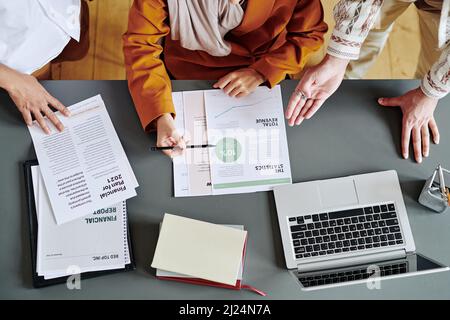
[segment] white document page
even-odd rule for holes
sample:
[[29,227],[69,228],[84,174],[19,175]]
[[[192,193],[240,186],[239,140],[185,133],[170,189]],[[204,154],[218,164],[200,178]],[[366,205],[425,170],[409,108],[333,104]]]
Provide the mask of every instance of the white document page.
[[[184,118],[185,124],[185,133],[190,142],[187,143],[194,145],[203,145],[208,143],[204,97],[203,91],[187,91],[183,93]],[[209,155],[208,148],[193,148],[185,151],[188,165],[188,177],[190,193],[196,195],[211,195],[211,179],[209,161]]]
[[173,215],[165,213],[152,264],[153,268],[159,269],[171,272],[179,273],[198,278],[230,285],[235,285],[238,279],[239,271],[241,267],[244,247],[247,235],[246,231]]
[[[175,197],[212,195],[209,161],[209,153],[207,148],[197,148],[195,149],[186,149],[182,155],[173,158],[174,183],[174,191]],[[177,92],[173,93],[173,100],[176,112],[175,125],[180,134],[189,140],[188,145],[200,145],[207,144],[206,119],[203,91],[186,91],[184,92]]]
[[[57,132],[54,127],[52,135],[46,135],[35,122],[29,129],[34,145],[52,208],[55,213],[56,222],[60,224],[74,220],[98,209],[107,207],[123,201],[136,195],[135,189],[138,185],[127,158],[101,97],[98,95],[69,107],[71,117],[64,117],[59,113],[55,113],[66,128],[63,132]],[[48,120],[49,127],[53,127]]]
[[40,271],[40,263],[41,259],[40,258],[39,245],[40,239],[39,224],[39,220],[40,202],[41,204],[40,197],[40,192],[39,194],[40,184],[41,174],[38,166],[32,166],[31,169],[32,179],[33,189],[35,201],[36,217],[38,224],[37,244],[36,261],[36,271],[39,275]]
[[86,216],[62,225],[57,225],[43,183],[42,177],[39,184],[38,237],[38,255],[39,275],[50,276],[45,278],[57,277],[67,275],[71,268],[75,272],[83,272],[123,268],[128,259],[128,243],[125,236],[126,232],[124,221],[126,210],[124,203],[119,203],[114,206],[99,210]]
[[280,85],[273,88],[259,87],[249,96],[238,98],[229,97],[221,90],[208,90],[204,92],[208,127],[208,143],[217,146],[209,149],[213,194],[238,193],[272,190],[275,185],[292,183],[291,172],[285,126],[282,99]]
[[[181,197],[190,196],[189,188],[189,184],[188,169],[186,158],[186,152],[181,155],[177,156],[173,158],[174,186],[174,197]],[[185,136],[184,119],[183,92],[173,92],[172,97],[176,113],[175,122],[175,126],[180,135]]]
[[[112,265],[98,266],[94,269],[92,267],[88,268],[81,269],[69,269],[63,272],[59,272],[47,271],[44,274],[41,270],[41,264],[42,230],[40,232],[38,228],[42,226],[39,223],[39,213],[43,211],[40,205],[43,201],[48,201],[48,198],[44,198],[39,192],[44,186],[41,173],[40,172],[39,166],[32,166],[31,168],[33,188],[35,200],[35,205],[38,223],[37,245],[36,268],[36,272],[40,275],[44,276],[45,279],[51,279],[66,276],[73,272],[82,272],[102,270],[106,270],[122,268],[121,264],[117,266]],[[123,217],[125,246],[124,250],[125,264],[129,264],[130,260],[128,243],[127,232],[127,216],[125,211]],[[125,202],[123,205],[126,206]]]

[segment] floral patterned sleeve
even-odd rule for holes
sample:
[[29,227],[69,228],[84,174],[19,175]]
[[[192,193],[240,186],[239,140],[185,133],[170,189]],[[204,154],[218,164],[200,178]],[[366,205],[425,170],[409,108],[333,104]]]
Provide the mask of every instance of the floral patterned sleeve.
[[429,72],[425,76],[422,80],[421,84],[421,88],[424,93],[428,96],[434,98],[441,98],[445,96],[450,90],[450,44],[447,44],[443,50],[441,55],[438,61],[434,63]]
[[336,5],[334,9],[334,15],[336,23],[335,27],[332,33],[329,45],[327,49],[327,53],[333,56],[340,58],[354,60],[358,59],[361,47],[370,30],[375,22],[384,0],[340,0]]

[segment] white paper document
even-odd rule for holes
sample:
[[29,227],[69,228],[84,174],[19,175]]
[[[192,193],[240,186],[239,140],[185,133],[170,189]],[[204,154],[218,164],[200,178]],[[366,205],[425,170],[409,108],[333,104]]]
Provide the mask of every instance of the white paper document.
[[152,264],[153,268],[185,275],[197,278],[235,286],[239,278],[247,232],[230,227],[223,226],[187,218],[165,213],[163,220]]
[[39,166],[32,166],[32,172],[38,227],[36,273],[46,279],[50,279],[80,273],[124,268],[130,261],[127,235],[126,204],[122,202],[110,207],[98,210],[74,221],[69,222],[62,225],[57,225],[54,216],[43,181]]
[[182,156],[174,158],[174,188],[175,197],[240,193],[272,190],[275,185],[292,183],[291,173],[280,85],[274,88],[258,87],[250,96],[239,98],[228,97],[222,90],[191,91],[174,93],[174,102],[177,115],[175,126],[188,140],[188,144],[195,145],[213,145],[214,147],[191,149],[187,149]]
[[292,183],[288,148],[286,134],[280,85],[271,90],[266,87],[259,87],[249,96],[242,98],[231,98],[221,90],[215,90],[205,91],[205,100],[208,129],[208,143],[217,147],[208,149],[210,157],[210,166],[213,194],[237,193],[272,190],[275,185]]
[[[189,186],[188,167],[186,159],[186,153],[181,155],[173,158],[173,162],[174,182],[175,197],[189,196]],[[183,136],[185,135],[184,120],[184,115],[183,92],[173,92],[172,97],[176,112],[175,125],[179,133]]]
[[126,155],[115,130],[102,99],[98,95],[69,107],[71,117],[64,117],[59,112],[55,113],[65,127],[64,132],[57,132],[50,122],[46,120],[53,133],[48,135],[35,123],[29,128],[52,209],[55,213],[55,218],[58,225],[74,220],[98,209],[113,205],[135,196],[138,184]]
[[[182,156],[178,156],[173,158],[174,183],[175,197],[208,195],[212,194],[210,170],[209,153],[206,147],[196,149],[186,149]],[[175,124],[178,131],[188,140],[188,144],[195,145],[200,145],[207,144],[206,119],[203,91],[186,91],[173,93],[173,99],[177,116],[175,120]]]

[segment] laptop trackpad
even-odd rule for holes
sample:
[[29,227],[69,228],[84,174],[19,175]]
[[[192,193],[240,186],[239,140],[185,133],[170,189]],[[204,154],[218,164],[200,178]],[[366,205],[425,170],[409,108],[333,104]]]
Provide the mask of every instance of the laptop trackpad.
[[322,208],[337,208],[341,206],[355,205],[358,204],[358,199],[355,187],[354,180],[347,178],[342,178],[344,179],[339,179],[324,181],[320,183],[319,188],[319,193],[321,198]]

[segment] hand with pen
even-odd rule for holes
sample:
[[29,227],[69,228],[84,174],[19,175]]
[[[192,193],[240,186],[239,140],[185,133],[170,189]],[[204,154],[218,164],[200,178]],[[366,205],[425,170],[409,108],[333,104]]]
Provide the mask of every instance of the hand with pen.
[[160,150],[165,154],[170,157],[174,157],[182,154],[186,146],[186,142],[176,129],[175,126],[174,120],[171,114],[165,113],[157,119],[156,125],[157,129],[157,147],[170,147],[172,148]]

